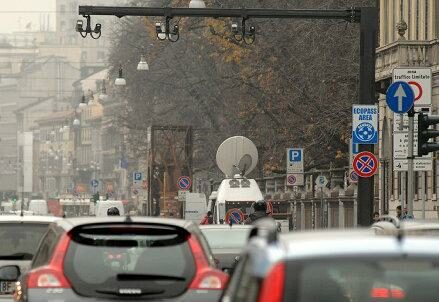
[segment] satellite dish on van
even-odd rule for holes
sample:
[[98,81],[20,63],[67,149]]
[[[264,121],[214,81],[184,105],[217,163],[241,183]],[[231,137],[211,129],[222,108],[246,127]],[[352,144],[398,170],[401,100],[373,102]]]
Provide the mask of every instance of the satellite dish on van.
[[254,170],[258,162],[258,153],[255,144],[247,138],[242,136],[235,136],[227,139],[219,146],[216,156],[216,162],[221,171],[228,177],[232,177],[236,174],[247,175]]

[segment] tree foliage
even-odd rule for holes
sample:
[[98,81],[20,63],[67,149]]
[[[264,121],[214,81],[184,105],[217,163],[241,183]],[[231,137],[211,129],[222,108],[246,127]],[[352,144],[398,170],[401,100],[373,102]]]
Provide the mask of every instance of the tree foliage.
[[[196,169],[212,170],[215,166],[215,152],[222,140],[233,135],[244,135],[254,141],[258,148],[264,173],[283,168],[285,164],[285,148],[291,146],[302,147],[306,149],[305,162],[307,167],[325,167],[331,162],[337,165],[346,165],[348,161],[348,146],[350,134],[351,104],[358,100],[359,46],[359,26],[337,20],[277,20],[273,19],[247,20],[248,25],[254,25],[258,31],[254,45],[247,45],[233,40],[230,30],[231,19],[186,19],[172,20],[180,25],[181,37],[177,43],[161,42],[156,39],[154,23],[162,19],[131,17],[122,19],[119,29],[114,33],[115,37],[110,59],[114,74],[120,64],[124,66],[125,74],[128,84],[124,95],[127,102],[126,111],[121,113],[124,125],[130,129],[132,146],[141,146],[145,138],[147,126],[152,124],[179,125],[191,125],[195,128],[194,165]],[[376,4],[371,0],[305,0],[289,1],[277,0],[241,1],[222,0],[207,5],[226,7],[319,8],[344,8]],[[150,67],[148,72],[135,70],[141,53],[145,54]],[[188,1],[156,1],[154,5],[186,6]],[[141,1],[134,1],[132,5],[146,5]],[[142,147],[132,151],[143,153]]]

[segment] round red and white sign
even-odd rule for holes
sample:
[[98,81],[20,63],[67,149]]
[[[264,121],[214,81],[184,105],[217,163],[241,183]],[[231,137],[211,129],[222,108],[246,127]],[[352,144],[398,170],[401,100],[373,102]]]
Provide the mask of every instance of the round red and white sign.
[[287,178],[287,181],[289,185],[293,185],[297,182],[297,178],[293,175],[289,175]]
[[367,178],[372,176],[376,173],[378,165],[378,161],[376,157],[373,153],[367,151],[363,151],[363,152],[358,153],[355,157],[353,161],[353,169],[360,177]]

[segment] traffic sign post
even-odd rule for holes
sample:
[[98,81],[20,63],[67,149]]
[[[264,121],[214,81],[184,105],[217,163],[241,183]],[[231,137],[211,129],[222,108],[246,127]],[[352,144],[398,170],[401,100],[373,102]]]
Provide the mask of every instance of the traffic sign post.
[[363,151],[356,155],[353,161],[353,170],[357,173],[359,177],[366,178],[372,177],[372,176],[376,173],[378,165],[378,161],[376,157],[373,153],[367,151]]
[[178,178],[177,185],[180,190],[186,190],[186,191],[190,189],[192,184],[192,181],[190,177],[188,176],[182,176]]
[[[390,85],[386,93],[386,102],[390,109],[396,113],[402,114],[408,112],[408,153],[407,157],[408,165],[408,171],[407,176],[408,184],[407,189],[408,207],[408,211],[411,216],[413,214],[414,182],[413,148],[414,140],[414,104],[416,96],[410,84],[404,81],[397,81]],[[403,118],[401,118],[401,124],[403,124]],[[404,204],[400,206],[404,209]]]
[[321,223],[321,227],[326,227],[326,214],[327,214],[325,210],[323,195],[323,189],[328,183],[328,182],[327,178],[323,175],[321,174],[316,178],[315,183],[318,188],[320,188],[321,196],[321,215],[320,219]]
[[352,114],[353,118],[352,127],[352,140],[353,144],[378,144],[378,106],[374,105],[353,105]]
[[303,161],[304,157],[304,153],[302,148],[286,148],[287,156],[287,168],[286,166],[287,174],[287,186],[304,186],[304,166]]
[[386,101],[388,106],[393,112],[401,114],[406,113],[412,108],[414,103],[415,97],[413,90],[408,83],[402,81],[398,81],[390,85],[386,93]]
[[225,216],[225,222],[228,224],[232,223],[233,224],[239,224],[243,222],[244,222],[244,216],[243,212],[239,209],[238,208],[235,208],[228,210]]

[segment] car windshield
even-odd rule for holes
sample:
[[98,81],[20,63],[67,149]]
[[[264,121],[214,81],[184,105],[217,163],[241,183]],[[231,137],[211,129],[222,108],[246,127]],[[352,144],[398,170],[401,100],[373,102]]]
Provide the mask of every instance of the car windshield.
[[209,244],[212,249],[227,248],[240,248],[244,247],[247,242],[250,228],[230,228],[212,229],[206,228],[201,230],[206,238]]
[[324,302],[328,301],[347,302],[397,301],[423,302],[428,301],[436,301],[439,296],[439,262],[435,260],[427,260],[406,258],[404,259],[348,260],[339,261],[311,262],[299,266],[291,265],[288,270],[293,272],[290,280],[299,280],[296,288],[286,288],[287,292],[293,293],[289,301],[297,301],[304,302],[315,301]]
[[74,234],[67,255],[65,265],[65,272],[77,292],[86,296],[101,297],[117,296],[119,287],[132,288],[140,290],[151,298],[164,298],[180,294],[186,289],[195,272],[195,265],[188,242],[188,234],[180,231],[165,229],[159,229],[112,227],[105,229],[94,229]]
[[0,225],[0,260],[8,259],[31,260],[38,247],[40,240],[48,228],[48,223],[4,223]]

